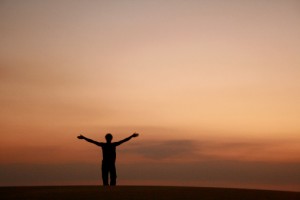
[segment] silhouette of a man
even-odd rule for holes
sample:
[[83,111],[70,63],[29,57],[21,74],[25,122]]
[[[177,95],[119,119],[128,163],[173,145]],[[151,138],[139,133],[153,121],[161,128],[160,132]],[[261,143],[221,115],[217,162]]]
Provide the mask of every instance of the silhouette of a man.
[[116,183],[116,179],[117,177],[115,164],[116,158],[116,147],[122,144],[123,143],[128,141],[134,137],[136,137],[140,134],[136,133],[132,134],[131,136],[120,141],[116,142],[112,142],[113,136],[109,133],[105,135],[106,143],[98,142],[91,139],[84,137],[86,136],[81,135],[76,138],[81,139],[83,139],[87,141],[101,147],[102,149],[103,158],[102,163],[102,176],[103,184],[104,186],[108,186],[108,179],[110,173],[110,185],[115,187]]

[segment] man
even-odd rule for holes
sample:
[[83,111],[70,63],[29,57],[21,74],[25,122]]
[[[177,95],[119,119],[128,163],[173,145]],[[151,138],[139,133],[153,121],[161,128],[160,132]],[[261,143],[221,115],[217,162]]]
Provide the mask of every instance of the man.
[[101,147],[102,149],[103,158],[102,163],[102,176],[103,184],[104,186],[108,186],[108,176],[110,173],[110,185],[115,187],[116,183],[116,177],[117,179],[115,163],[116,159],[116,146],[118,146],[122,144],[123,143],[128,141],[134,137],[136,137],[140,134],[136,133],[132,134],[131,136],[120,141],[116,142],[112,142],[113,136],[109,133],[105,135],[106,143],[98,142],[91,139],[84,137],[86,136],[81,135],[76,138],[81,139],[83,139],[87,141]]

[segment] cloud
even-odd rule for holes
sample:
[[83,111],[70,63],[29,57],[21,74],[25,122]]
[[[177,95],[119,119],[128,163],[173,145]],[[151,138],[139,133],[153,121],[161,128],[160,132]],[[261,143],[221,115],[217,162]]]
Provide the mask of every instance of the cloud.
[[196,147],[196,142],[192,140],[170,140],[166,141],[148,141],[145,143],[140,143],[133,145],[130,147],[124,150],[124,152],[138,154],[144,156],[145,158],[156,159],[161,159],[172,158],[184,155],[188,155],[192,154],[197,151],[196,150],[197,146]]
[[[201,152],[205,152],[210,153],[215,152],[219,152],[222,154],[226,152],[233,152],[238,153],[238,152],[242,153],[249,152],[256,152],[261,151],[270,146],[270,143],[268,142],[251,142],[239,141],[235,142],[219,141],[200,141],[199,144],[199,148]],[[273,142],[271,145],[275,145]]]
[[288,162],[293,161],[293,162],[300,161],[300,157],[297,153],[297,149],[299,149],[299,141],[296,140],[292,141],[233,141],[235,142],[229,141],[210,141],[202,142],[198,150],[203,154],[209,155],[213,158],[220,160],[220,159],[229,160],[267,161],[284,161]]
[[300,161],[296,153],[291,149],[286,147],[295,147],[300,143],[277,141],[227,141],[205,140],[176,140],[154,141],[153,140],[134,144],[127,147],[122,151],[127,153],[139,155],[147,159],[161,161],[166,160],[170,161],[170,159],[174,160],[191,161],[220,160],[231,160],[274,161],[290,161],[288,160]]

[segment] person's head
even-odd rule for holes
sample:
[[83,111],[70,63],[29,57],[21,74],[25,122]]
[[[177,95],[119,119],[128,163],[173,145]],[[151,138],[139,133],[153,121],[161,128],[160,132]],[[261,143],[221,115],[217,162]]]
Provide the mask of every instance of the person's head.
[[108,133],[107,133],[105,137],[105,138],[107,142],[111,142],[113,138],[112,134]]

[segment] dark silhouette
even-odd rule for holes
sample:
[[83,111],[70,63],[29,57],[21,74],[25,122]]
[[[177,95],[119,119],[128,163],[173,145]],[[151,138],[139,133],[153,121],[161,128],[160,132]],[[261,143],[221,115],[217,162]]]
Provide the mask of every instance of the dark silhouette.
[[109,133],[105,135],[106,143],[98,142],[91,139],[84,137],[86,136],[81,135],[76,138],[81,139],[83,139],[89,142],[101,147],[102,149],[103,158],[102,163],[102,176],[103,184],[104,186],[108,186],[108,177],[110,173],[110,185],[115,187],[116,183],[116,179],[117,177],[115,164],[116,158],[116,146],[118,146],[125,142],[129,141],[131,138],[136,137],[140,134],[136,133],[133,134],[129,137],[117,142],[112,142],[113,136]]

